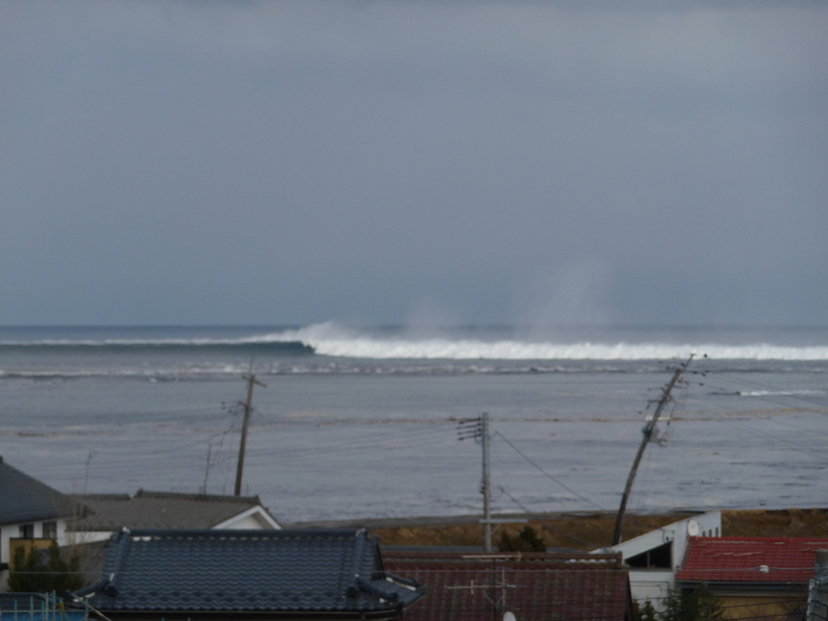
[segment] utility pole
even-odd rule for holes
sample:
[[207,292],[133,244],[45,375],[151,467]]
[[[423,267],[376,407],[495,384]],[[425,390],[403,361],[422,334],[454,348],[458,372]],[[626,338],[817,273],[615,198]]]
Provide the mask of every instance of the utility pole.
[[234,496],[241,496],[242,478],[246,446],[247,434],[250,416],[252,409],[252,402],[254,387],[257,384],[263,387],[267,385],[257,380],[254,374],[250,373],[242,377],[248,382],[248,391],[246,403],[240,403],[244,409],[244,415],[237,467]]
[[642,430],[643,436],[642,441],[635,458],[625,486],[617,516],[611,545],[615,546],[621,542],[623,520],[626,507],[639,464],[641,460],[647,444],[649,442],[657,422],[665,405],[672,400],[671,391],[695,355],[691,354],[687,361],[676,368],[673,375],[668,383],[662,390],[662,394],[652,418],[647,422]]
[[483,456],[482,469],[483,473],[481,489],[483,496],[483,518],[481,522],[484,526],[484,551],[489,554],[492,550],[492,523],[490,511],[491,491],[490,471],[489,426],[489,413],[484,413],[479,418],[460,421],[458,425],[458,441],[472,438],[481,443]]
[[481,419],[482,444],[483,460],[483,472],[482,489],[484,509],[484,552],[491,553],[492,549],[492,525],[490,511],[491,489],[490,473],[489,422],[489,417],[488,413],[483,413]]

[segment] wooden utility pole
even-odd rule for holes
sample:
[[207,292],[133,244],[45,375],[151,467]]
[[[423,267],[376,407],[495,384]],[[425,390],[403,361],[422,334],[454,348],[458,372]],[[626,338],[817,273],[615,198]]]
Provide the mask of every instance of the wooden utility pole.
[[489,444],[490,439],[489,430],[489,414],[484,412],[480,418],[462,420],[458,425],[458,440],[470,439],[479,440],[482,445],[483,460],[482,465],[482,479],[481,492],[483,496],[483,517],[480,521],[484,526],[484,551],[489,554],[492,550],[492,524],[498,522],[491,519],[490,507],[491,497],[490,453]]
[[484,528],[484,553],[491,553],[492,549],[492,525],[490,509],[491,493],[490,456],[489,442],[490,438],[489,433],[489,417],[488,413],[483,413],[481,419],[481,427],[483,458],[483,482],[482,489],[484,508],[484,514],[483,518]]
[[244,411],[244,416],[241,437],[235,484],[235,496],[240,496],[242,483],[243,470],[246,446],[247,434],[250,416],[252,409],[252,402],[254,387],[257,384],[263,387],[267,385],[257,380],[254,374],[250,373],[242,377],[248,381],[248,392],[246,401],[243,405]]
[[692,353],[687,361],[674,370],[674,374],[666,386],[662,390],[662,394],[652,418],[648,421],[642,430],[643,436],[642,441],[635,458],[625,486],[617,516],[611,545],[615,546],[621,542],[623,520],[626,507],[639,464],[663,409],[668,402],[672,400],[671,391],[693,358]]

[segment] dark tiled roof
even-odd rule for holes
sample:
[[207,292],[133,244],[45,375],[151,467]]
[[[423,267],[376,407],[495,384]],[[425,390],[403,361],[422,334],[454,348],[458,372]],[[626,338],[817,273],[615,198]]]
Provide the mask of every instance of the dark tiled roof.
[[817,549],[828,548],[828,538],[759,538],[741,537],[719,538],[695,537],[690,540],[681,569],[675,574],[678,581],[697,582],[807,583],[813,577]]
[[261,505],[258,496],[244,497],[213,495],[187,494],[167,492],[151,492],[140,490],[134,498],[124,494],[116,495],[76,495],[71,498],[87,509],[83,520],[73,527],[79,530],[97,531],[116,530],[123,526],[131,528],[210,528],[251,508]]
[[22,523],[46,520],[52,520],[59,517],[68,517],[71,513],[71,506],[67,497],[45,484],[29,476],[7,464],[0,458],[0,525]]
[[482,619],[502,618],[505,611],[512,611],[520,621],[585,621],[594,619],[604,621],[630,621],[632,617],[632,604],[627,570],[622,567],[619,555],[553,554],[540,553],[473,555],[393,551],[384,553],[384,568],[403,577],[415,580],[424,585],[429,595],[406,614],[406,621],[478,621]]
[[422,589],[383,573],[376,538],[368,535],[367,530],[147,530],[124,531],[113,535],[100,581],[87,589],[97,593],[91,603],[102,611],[136,611],[204,613],[214,612],[237,613],[252,612],[323,611],[347,615],[393,616],[422,595]]

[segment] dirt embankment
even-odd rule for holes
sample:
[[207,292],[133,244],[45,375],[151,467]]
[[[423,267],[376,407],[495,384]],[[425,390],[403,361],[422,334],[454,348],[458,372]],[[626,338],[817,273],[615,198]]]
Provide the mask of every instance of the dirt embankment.
[[[828,509],[791,509],[787,510],[723,510],[723,536],[736,536],[828,537]],[[431,545],[480,546],[484,530],[475,517],[462,518],[434,519],[427,518],[387,521],[364,521],[385,545]],[[589,550],[609,545],[616,516],[608,514],[563,515],[556,514],[544,519],[532,519],[528,522],[501,525],[493,538],[495,545],[503,529],[512,537],[527,524],[535,528],[548,547]],[[690,512],[660,515],[627,515],[624,524],[624,540],[628,539],[691,516]]]

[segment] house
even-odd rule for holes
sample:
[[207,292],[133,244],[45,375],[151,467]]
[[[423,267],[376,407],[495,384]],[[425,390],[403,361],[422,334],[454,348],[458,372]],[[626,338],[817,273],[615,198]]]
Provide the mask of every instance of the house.
[[79,543],[89,543],[108,540],[112,533],[125,526],[131,528],[248,529],[280,529],[280,525],[262,504],[258,496],[234,496],[145,491],[140,489],[135,496],[118,494],[72,495],[72,500],[78,508],[76,512],[80,517],[68,525],[70,538]]
[[12,554],[12,548],[22,544],[26,548],[48,546],[53,541],[64,542],[67,520],[72,514],[72,505],[67,497],[54,489],[9,465],[0,456],[0,538],[0,591],[5,590],[8,577],[8,569]]
[[594,555],[583,553],[517,553],[465,554],[461,552],[445,552],[403,551],[402,546],[393,550],[383,549],[384,569],[424,585],[428,595],[406,614],[406,621],[478,621],[482,619],[516,619],[520,621],[582,621],[592,619],[604,621],[630,621],[634,618],[627,571],[618,554]]
[[112,536],[101,579],[74,594],[114,621],[134,621],[164,618],[168,621],[257,618],[263,621],[270,619],[311,621],[331,618],[386,619],[397,618],[425,592],[417,583],[399,578],[384,570],[377,539],[365,530],[221,530],[199,529],[191,530],[123,529]]
[[764,618],[786,619],[804,609],[810,579],[814,578],[817,549],[828,549],[828,538],[692,537],[690,541],[682,566],[676,573],[676,585],[681,588],[694,588],[704,582],[724,607],[728,619]]
[[673,585],[675,572],[681,565],[689,539],[698,535],[717,537],[722,533],[721,511],[711,511],[681,520],[608,548],[597,549],[594,553],[619,552],[625,564],[629,566],[631,591],[633,597],[640,605],[649,602],[658,611],[662,611],[664,601]]

